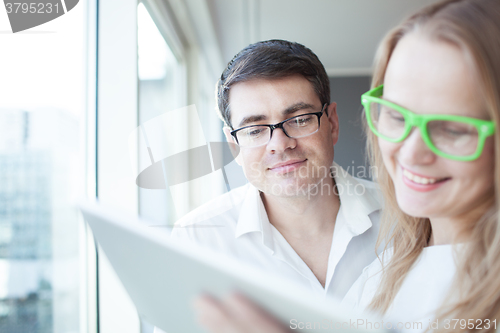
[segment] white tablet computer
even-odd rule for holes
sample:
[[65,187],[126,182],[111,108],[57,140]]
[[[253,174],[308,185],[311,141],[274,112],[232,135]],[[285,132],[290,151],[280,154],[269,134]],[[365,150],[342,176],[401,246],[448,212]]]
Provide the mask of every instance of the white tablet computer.
[[286,323],[290,323],[292,328],[305,327],[316,327],[304,331],[337,331],[382,332],[378,330],[367,330],[361,325],[351,325],[358,320],[372,320],[365,315],[348,314],[335,302],[314,296],[307,290],[285,279],[284,280],[222,254],[199,248],[193,245],[180,244],[159,233],[157,228],[148,227],[137,217],[93,203],[85,203],[80,205],[84,218],[91,228],[95,238],[105,253],[136,307],[141,317],[168,333],[178,333],[185,332],[194,333],[203,331],[196,323],[192,306],[193,299],[202,293],[208,293],[218,297],[222,297],[233,291],[241,292]]

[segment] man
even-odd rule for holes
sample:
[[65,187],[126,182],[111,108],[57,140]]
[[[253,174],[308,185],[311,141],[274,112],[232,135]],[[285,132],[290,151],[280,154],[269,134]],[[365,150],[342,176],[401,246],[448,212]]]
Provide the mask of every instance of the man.
[[339,136],[339,125],[335,103],[330,103],[329,79],[323,66],[315,54],[303,45],[280,40],[270,40],[250,45],[237,54],[224,70],[217,86],[219,113],[225,124],[223,131],[228,141],[239,145],[240,151],[235,161],[242,167],[249,184],[231,191],[192,212],[180,221],[172,233],[173,238],[211,248],[301,284],[318,294],[342,298],[364,268],[376,258],[375,248],[380,210],[379,193],[371,182],[353,178],[333,162],[334,148]]

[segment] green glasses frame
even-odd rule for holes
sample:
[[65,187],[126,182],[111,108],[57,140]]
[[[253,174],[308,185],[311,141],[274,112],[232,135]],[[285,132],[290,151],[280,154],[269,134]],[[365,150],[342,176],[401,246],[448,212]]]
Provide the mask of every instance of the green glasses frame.
[[[439,156],[458,161],[471,161],[477,159],[483,151],[486,138],[495,133],[495,122],[463,116],[451,115],[427,114],[417,114],[396,104],[380,98],[383,94],[383,85],[381,85],[365,93],[361,97],[361,102],[364,107],[366,115],[366,119],[371,130],[374,134],[390,142],[398,143],[406,139],[413,127],[419,128],[423,140],[432,152]],[[475,153],[465,156],[450,155],[441,151],[434,146],[427,130],[427,123],[434,120],[451,121],[465,123],[473,126],[477,129],[478,135],[478,144]],[[378,132],[373,123],[370,114],[370,102],[375,102],[392,108],[401,113],[405,120],[405,128],[403,133],[400,137],[395,139],[385,136]]]

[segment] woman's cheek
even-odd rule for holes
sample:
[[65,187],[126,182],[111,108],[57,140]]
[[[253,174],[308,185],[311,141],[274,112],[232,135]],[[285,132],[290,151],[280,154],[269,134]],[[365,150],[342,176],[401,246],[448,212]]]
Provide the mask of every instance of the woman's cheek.
[[378,143],[381,153],[383,161],[389,173],[392,178],[394,176],[397,164],[396,157],[398,152],[401,145],[400,143],[392,143],[385,140],[381,138],[378,138]]

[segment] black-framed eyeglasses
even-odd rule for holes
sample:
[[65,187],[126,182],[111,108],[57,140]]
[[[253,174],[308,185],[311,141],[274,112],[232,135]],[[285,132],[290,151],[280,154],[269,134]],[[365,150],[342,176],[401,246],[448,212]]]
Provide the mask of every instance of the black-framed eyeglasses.
[[320,112],[308,113],[292,117],[273,125],[264,124],[247,126],[234,130],[230,132],[235,139],[237,144],[241,147],[255,147],[267,144],[271,139],[273,131],[278,128],[281,128],[286,136],[290,138],[299,138],[311,135],[318,131],[320,126],[320,119],[327,104],[324,104]]

